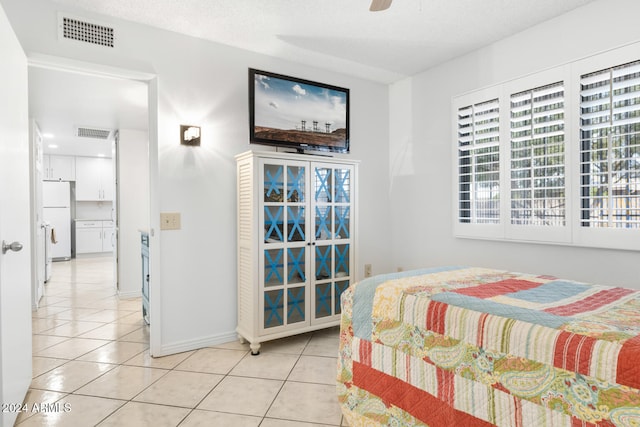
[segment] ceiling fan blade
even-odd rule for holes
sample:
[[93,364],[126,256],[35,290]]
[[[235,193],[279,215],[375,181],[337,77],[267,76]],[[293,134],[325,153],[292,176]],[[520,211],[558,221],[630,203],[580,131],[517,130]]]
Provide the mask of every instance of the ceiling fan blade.
[[372,11],[380,11],[385,10],[389,8],[392,2],[392,0],[372,0],[372,2],[369,10]]

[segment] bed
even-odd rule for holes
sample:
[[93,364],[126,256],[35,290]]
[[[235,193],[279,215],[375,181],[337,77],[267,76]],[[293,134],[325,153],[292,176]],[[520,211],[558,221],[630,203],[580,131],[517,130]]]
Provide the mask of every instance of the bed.
[[341,298],[340,354],[338,364],[338,396],[343,413],[350,426],[635,426],[640,426],[640,292],[629,289],[587,284],[555,278],[488,269],[451,266],[398,273],[367,278],[344,291]]

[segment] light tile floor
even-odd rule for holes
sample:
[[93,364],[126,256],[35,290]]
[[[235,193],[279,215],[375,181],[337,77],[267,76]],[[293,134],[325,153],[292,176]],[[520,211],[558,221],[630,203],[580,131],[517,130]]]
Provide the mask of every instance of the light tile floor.
[[111,286],[113,271],[111,257],[95,257],[54,263],[52,279],[46,284],[46,294],[38,311],[33,313],[33,381],[25,402],[27,410],[18,417],[19,426],[164,426],[285,427],[346,426],[337,401],[335,385],[339,330],[335,328],[264,343],[259,356],[251,356],[247,345],[233,342],[160,358],[151,358],[149,354],[149,328],[142,320],[140,298],[120,300]]

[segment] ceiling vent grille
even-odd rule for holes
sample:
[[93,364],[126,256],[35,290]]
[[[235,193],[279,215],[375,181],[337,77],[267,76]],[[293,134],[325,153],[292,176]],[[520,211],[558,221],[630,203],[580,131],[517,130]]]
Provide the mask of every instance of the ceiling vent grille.
[[103,25],[68,16],[59,16],[59,20],[60,36],[64,39],[69,40],[73,40],[85,43],[113,48],[114,47],[115,35],[113,28]]
[[76,127],[76,136],[78,137],[105,140],[109,139],[112,131],[107,129],[100,129],[84,127]]

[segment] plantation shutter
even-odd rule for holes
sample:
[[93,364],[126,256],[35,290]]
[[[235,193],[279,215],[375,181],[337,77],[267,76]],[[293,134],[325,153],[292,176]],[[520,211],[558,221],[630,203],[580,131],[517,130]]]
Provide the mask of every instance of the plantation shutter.
[[514,94],[510,98],[510,160],[511,203],[510,212],[511,224],[518,225],[553,226],[564,226],[566,222],[565,161],[565,115],[564,86],[563,81]]
[[581,181],[581,226],[586,227],[640,228],[640,60],[615,67],[587,74],[581,76],[581,139],[580,143],[581,151],[580,163]]
[[483,224],[498,224],[500,220],[499,131],[499,104],[498,99],[463,107],[458,109],[458,164],[459,200],[458,219],[460,223]]

